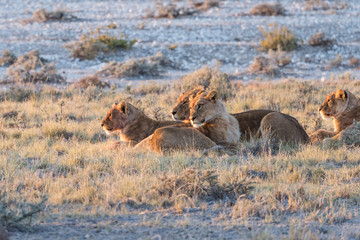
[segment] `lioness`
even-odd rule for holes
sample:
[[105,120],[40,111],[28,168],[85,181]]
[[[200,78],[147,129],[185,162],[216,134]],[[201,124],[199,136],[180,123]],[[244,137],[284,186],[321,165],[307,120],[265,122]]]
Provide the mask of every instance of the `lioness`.
[[207,94],[204,92],[198,93],[195,97],[190,99],[190,120],[193,126],[217,144],[220,145],[236,145],[240,139],[240,135],[239,124],[235,117],[229,114],[225,108],[223,104],[218,98],[218,94],[216,91],[212,91]]
[[[252,137],[259,137],[265,133],[269,135],[277,141],[281,141],[295,143],[305,143],[309,142],[309,137],[305,131],[295,118],[285,114],[271,110],[265,110],[262,109],[258,110],[253,110],[232,114],[237,119],[241,135],[241,140],[248,140]],[[182,94],[181,94],[172,110],[173,119],[177,121],[182,121],[188,119],[190,115],[190,98],[192,98],[199,94],[204,92],[204,87],[197,87]]]
[[120,133],[121,141],[130,143],[130,144],[134,145],[141,141],[147,137],[154,133],[155,130],[161,127],[173,125],[178,125],[184,127],[188,127],[192,126],[188,123],[183,122],[165,121],[160,121],[154,120],[148,117],[140,110],[135,107],[129,103],[123,101],[118,104],[115,103],[112,107],[108,112],[106,116],[102,121],[101,125],[107,134],[109,134],[115,131],[119,131]]
[[123,101],[118,104],[114,104],[107,114],[101,124],[108,135],[116,130],[120,132],[121,141],[115,143],[110,147],[115,147],[125,142],[138,148],[145,148],[159,152],[170,150],[183,150],[188,148],[197,149],[209,149],[217,145],[216,144],[196,129],[192,128],[190,123],[169,121],[157,121],[148,117],[140,110],[129,103]]
[[318,130],[311,134],[310,138],[312,143],[317,143],[322,141],[326,138],[331,138],[334,140],[340,140],[341,132],[348,127],[353,124],[354,119],[360,122],[360,100],[350,92],[347,90],[340,89],[329,94],[319,108],[319,112],[323,119],[333,118],[334,131],[327,131],[322,129]]

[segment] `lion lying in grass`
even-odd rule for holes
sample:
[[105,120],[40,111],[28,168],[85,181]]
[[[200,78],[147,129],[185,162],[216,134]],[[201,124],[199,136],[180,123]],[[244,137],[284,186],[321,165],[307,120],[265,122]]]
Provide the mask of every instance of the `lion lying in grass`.
[[310,138],[312,143],[317,143],[322,142],[326,138],[331,138],[331,140],[340,140],[342,132],[346,129],[353,124],[354,120],[360,121],[360,100],[354,95],[350,91],[340,89],[329,94],[319,108],[319,111],[323,119],[332,118],[333,120],[334,131],[329,131],[321,129],[311,134]]
[[129,103],[123,101],[118,104],[114,104],[105,117],[102,122],[101,125],[108,135],[116,131],[120,132],[121,141],[113,143],[112,148],[122,143],[126,143],[139,148],[147,148],[158,152],[173,149],[177,149],[179,150],[188,148],[199,149],[207,149],[215,146],[216,144],[207,137],[195,129],[191,128],[191,124],[185,122],[163,121],[157,121],[148,117],[140,110]]
[[218,94],[216,91],[212,91],[207,94],[203,92],[198,93],[195,97],[190,99],[190,118],[192,125],[196,128],[202,133],[208,137],[218,145],[237,145],[240,140],[240,134],[239,125],[235,117],[229,114],[223,104],[218,98]]
[[[244,112],[232,114],[238,122],[242,140],[248,140],[252,137],[258,137],[266,135],[270,135],[273,140],[278,141],[294,143],[308,143],[309,139],[308,135],[296,119],[288,115],[278,112],[270,110],[252,110]],[[172,112],[173,119],[177,121],[182,121],[190,118],[190,99],[195,97],[196,95],[204,92],[204,87],[198,87],[180,95],[175,106],[173,107]]]

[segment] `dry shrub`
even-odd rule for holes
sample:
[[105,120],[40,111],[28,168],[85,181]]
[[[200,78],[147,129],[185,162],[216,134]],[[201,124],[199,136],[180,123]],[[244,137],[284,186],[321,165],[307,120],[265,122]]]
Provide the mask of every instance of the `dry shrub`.
[[264,35],[265,38],[260,40],[261,50],[268,50],[270,49],[275,50],[290,51],[295,49],[298,45],[299,40],[295,37],[294,33],[293,33],[289,30],[288,30],[286,26],[279,27],[277,24],[270,24],[269,27],[271,28],[268,33],[264,28],[260,27],[259,28],[260,32]]
[[285,15],[285,10],[281,4],[279,3],[272,4],[266,3],[262,3],[264,4],[259,4],[255,6],[250,10],[249,14],[252,15],[271,16]]
[[148,94],[161,94],[167,92],[170,88],[169,84],[160,84],[154,81],[149,81],[149,82],[138,85],[134,87],[129,86],[128,85],[126,89],[131,95],[140,96],[144,96]]
[[131,59],[125,62],[120,62],[118,63],[113,61],[108,63],[102,70],[97,73],[105,76],[124,77],[147,76],[159,76],[163,68],[168,66],[175,67],[175,65],[169,60],[159,51],[156,55],[143,58],[135,59]]
[[291,56],[289,55],[285,52],[280,50],[276,51],[274,51],[270,49],[268,52],[268,54],[270,58],[274,63],[275,64],[280,67],[283,67],[291,63]]
[[164,175],[150,190],[150,194],[163,197],[169,201],[169,205],[173,205],[177,198],[182,195],[185,195],[190,198],[198,199],[207,201],[227,198],[233,200],[237,199],[238,196],[248,193],[250,189],[247,185],[242,182],[238,181],[224,185],[219,183],[218,176],[214,170],[208,170],[202,171],[190,168],[177,175],[169,176]]
[[220,3],[220,1],[218,0],[207,0],[203,1],[190,1],[190,3],[192,7],[197,9],[201,11],[206,11],[210,9],[211,8],[215,7],[219,7]]
[[7,50],[4,50],[2,51],[3,55],[4,56],[0,57],[0,66],[9,66],[16,62],[16,57],[11,51]]
[[136,43],[137,39],[128,40],[126,35],[122,35],[119,37],[111,35],[108,31],[104,32],[102,26],[94,31],[90,31],[90,35],[86,34],[83,34],[78,41],[66,44],[64,47],[70,50],[71,56],[75,58],[78,58],[82,60],[86,59],[89,60],[93,59],[101,52],[106,53],[120,49],[129,49]]
[[[15,194],[11,194],[11,197],[6,191],[2,190],[0,192],[0,239],[3,239],[2,236],[7,236],[6,232],[1,229],[1,226],[3,226],[7,229],[15,229],[23,231],[29,230],[29,226],[31,222],[31,218],[37,214],[45,209],[45,203],[47,200],[47,198],[41,195],[37,203],[31,203],[26,200],[23,196]],[[26,220],[29,220],[29,223],[22,223]]]
[[251,64],[249,68],[249,72],[252,74],[263,74],[270,75],[274,76],[279,74],[280,72],[278,68],[269,58],[262,56],[258,56],[254,58],[254,60],[253,64]]
[[350,62],[350,66],[354,67],[358,67],[360,64],[360,63],[359,59],[355,58],[356,57],[351,57],[349,61]]
[[208,65],[185,76],[178,80],[178,82],[174,84],[174,88],[179,91],[184,91],[182,92],[188,91],[198,86],[203,86],[206,90],[206,88],[218,91],[225,99],[232,96],[232,90],[230,82],[230,77],[226,73],[220,72],[218,68],[209,68]]
[[[64,81],[64,78],[60,75],[56,73],[56,70],[53,62],[49,63],[46,63],[46,60],[40,57],[38,50],[34,50],[26,54],[19,57],[18,58],[15,63],[10,66],[7,70],[8,80],[20,83],[24,83],[51,82],[56,82],[58,83]],[[37,71],[38,67],[40,69]]]
[[338,54],[336,58],[330,60],[329,68],[332,68],[341,66],[342,62],[342,58],[340,54]]
[[335,1],[331,6],[329,2],[330,1],[322,0],[306,0],[305,3],[304,9],[307,10],[315,10],[315,11],[319,10],[323,10],[325,11],[330,9],[339,10],[347,8],[348,6],[346,2]]
[[72,85],[76,88],[85,89],[89,87],[94,86],[100,88],[110,87],[109,86],[109,84],[100,80],[98,76],[88,76],[81,79],[77,82]]
[[323,32],[319,32],[310,37],[312,38],[310,38],[308,41],[308,44],[312,46],[324,46],[331,45],[335,42],[333,40],[325,38],[325,34]]
[[196,10],[193,10],[189,8],[182,7],[178,7],[176,4],[172,3],[165,5],[161,2],[158,2],[155,7],[155,11],[149,12],[146,16],[146,18],[165,18],[174,19],[183,16],[191,15],[197,12]]
[[48,11],[44,9],[40,9],[36,11],[33,14],[32,18],[27,21],[27,22],[31,23],[32,22],[45,22],[53,20],[66,20],[75,19],[76,17],[71,15],[64,10],[59,9],[55,11]]

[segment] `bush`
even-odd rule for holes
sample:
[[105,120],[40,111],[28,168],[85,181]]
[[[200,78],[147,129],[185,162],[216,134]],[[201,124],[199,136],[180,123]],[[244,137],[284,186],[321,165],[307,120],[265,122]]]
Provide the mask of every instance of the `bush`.
[[[26,83],[49,82],[56,82],[58,83],[64,81],[64,78],[60,75],[56,73],[56,70],[53,62],[48,64],[45,59],[41,58],[37,50],[34,50],[22,56],[18,57],[15,63],[10,66],[7,70],[7,76],[10,81],[21,83]],[[39,67],[40,69],[36,71]]]
[[208,88],[212,90],[215,90],[221,94],[224,99],[229,98],[232,94],[230,80],[229,76],[225,73],[219,71],[218,68],[210,68],[206,66],[198,70],[197,70],[178,80],[178,83],[175,83],[174,86],[176,90],[184,92],[192,89],[198,86],[203,86],[204,88]]
[[249,70],[250,73],[253,74],[263,74],[270,75],[274,76],[279,74],[280,72],[278,68],[269,58],[262,56],[258,56],[254,58],[254,62],[250,65]]
[[4,50],[3,52],[2,50],[3,55],[4,56],[0,57],[0,66],[9,66],[16,62],[16,57],[13,53],[8,50]]
[[325,35],[323,32],[319,32],[315,34],[308,40],[308,44],[312,46],[325,46],[333,44],[334,42],[333,40],[327,39],[326,40]]
[[268,50],[270,49],[275,50],[290,51],[295,49],[298,45],[299,40],[295,37],[295,35],[284,26],[280,27],[276,24],[272,25],[268,25],[272,28],[269,32],[265,31],[262,27],[259,27],[260,32],[264,35],[265,38],[260,40],[261,50]]
[[67,20],[77,18],[69,14],[64,10],[61,10],[61,9],[51,12],[53,11],[48,11],[44,9],[39,9],[33,13],[33,15],[31,19],[27,20],[28,23],[37,22],[44,22],[54,20]]
[[147,57],[148,58],[131,59],[125,62],[120,62],[118,63],[113,61],[109,63],[100,71],[97,73],[105,76],[122,77],[148,76],[159,76],[163,67],[170,66],[175,67],[173,63],[169,60],[163,56],[161,52],[158,52],[156,55]]
[[285,10],[280,3],[273,4],[265,3],[263,4],[259,4],[255,6],[250,10],[249,14],[252,15],[270,16],[285,15]]
[[72,85],[76,88],[85,89],[91,86],[96,86],[94,87],[102,88],[109,87],[109,84],[100,80],[98,76],[88,76],[81,79],[77,82]]
[[128,40],[126,35],[121,35],[120,38],[112,35],[108,32],[103,33],[102,31],[103,27],[95,29],[97,31],[91,31],[89,36],[87,33],[82,35],[79,40],[65,45],[65,48],[69,49],[72,57],[81,59],[82,60],[86,59],[89,60],[94,59],[101,52],[106,53],[120,49],[129,49],[136,43],[137,39]]

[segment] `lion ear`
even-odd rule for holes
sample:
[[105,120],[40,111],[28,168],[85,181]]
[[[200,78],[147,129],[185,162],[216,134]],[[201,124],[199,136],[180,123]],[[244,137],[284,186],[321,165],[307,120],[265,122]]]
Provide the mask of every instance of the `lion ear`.
[[120,102],[117,106],[119,110],[123,113],[127,114],[128,110],[128,106],[126,102],[122,101],[123,102]]
[[217,98],[218,100],[218,95],[217,91],[213,90],[214,91],[209,92],[207,96],[205,97],[208,99],[214,102],[216,102]]
[[345,91],[341,89],[340,89],[336,91],[335,96],[336,99],[340,99],[344,101],[347,99],[347,95],[346,91]]

